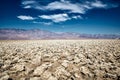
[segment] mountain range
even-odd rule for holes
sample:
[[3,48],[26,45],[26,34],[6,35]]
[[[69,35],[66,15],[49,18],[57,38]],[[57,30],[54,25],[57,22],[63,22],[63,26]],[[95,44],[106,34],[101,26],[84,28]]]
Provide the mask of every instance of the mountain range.
[[62,33],[48,31],[44,30],[36,29],[32,29],[28,30],[24,29],[0,29],[0,40],[32,40],[36,39],[34,40],[41,39],[120,39],[120,34],[85,34],[81,33],[69,32],[60,32]]

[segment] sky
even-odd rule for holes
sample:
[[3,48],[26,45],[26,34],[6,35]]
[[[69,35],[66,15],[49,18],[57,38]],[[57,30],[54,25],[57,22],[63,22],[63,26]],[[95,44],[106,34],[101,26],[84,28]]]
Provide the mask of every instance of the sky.
[[0,0],[0,29],[6,28],[9,29],[14,29],[12,28],[21,29],[38,29],[51,31],[56,32],[75,32],[79,33],[96,34],[120,34],[120,0]]

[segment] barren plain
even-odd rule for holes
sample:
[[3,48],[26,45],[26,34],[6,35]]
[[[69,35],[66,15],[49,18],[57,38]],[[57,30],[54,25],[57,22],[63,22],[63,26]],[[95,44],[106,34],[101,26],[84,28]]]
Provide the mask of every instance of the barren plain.
[[0,80],[120,80],[120,40],[9,40],[2,41],[1,39],[0,44]]

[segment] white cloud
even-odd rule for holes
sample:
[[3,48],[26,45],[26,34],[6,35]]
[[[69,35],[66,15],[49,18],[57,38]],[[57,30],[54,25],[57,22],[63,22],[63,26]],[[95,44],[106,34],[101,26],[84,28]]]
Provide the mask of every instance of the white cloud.
[[[66,13],[54,14],[56,13],[49,15],[40,15],[39,17],[43,19],[47,19],[53,21],[51,22],[59,23],[57,22],[62,22],[73,19],[84,19],[81,16],[81,14],[85,14],[86,12],[86,11],[96,8],[108,9],[109,8],[118,7],[118,5],[112,3],[106,2],[103,3],[101,0],[86,0],[84,1],[80,0],[83,2],[81,3],[73,3],[68,0],[62,0],[58,1],[58,0],[51,2],[45,5],[41,5],[40,2],[42,1],[36,0],[23,0],[22,3],[22,7],[25,9],[29,9],[29,8],[38,10],[42,11],[46,11],[49,12],[47,11],[61,10],[65,12]],[[17,17],[23,20],[32,20],[36,19],[30,16],[24,16],[22,15]],[[72,13],[77,13],[80,15],[69,16],[67,15]],[[47,25],[52,24],[48,22],[48,23],[41,22],[43,23],[40,23],[45,25],[49,24]],[[35,22],[38,23],[40,22]]]
[[37,1],[33,0],[30,1],[26,0],[22,2],[22,7],[25,9],[34,8],[32,9],[44,10],[44,6],[41,6]]
[[26,9],[31,8],[39,10],[58,10],[56,9],[63,10],[67,10],[71,12],[72,13],[79,13],[84,14],[85,12],[85,8],[87,7],[81,4],[75,4],[68,2],[70,1],[60,0],[62,1],[57,1],[49,3],[47,6],[43,6],[41,5],[36,1],[26,1],[22,2],[23,9],[24,7]]
[[43,15],[39,16],[40,18],[52,20],[52,21],[58,23],[56,22],[61,22],[66,21],[70,19],[68,15],[66,14],[55,14],[53,15]]
[[33,0],[31,1],[23,1],[22,4],[24,5],[33,4],[37,2]]
[[91,6],[97,8],[106,8],[107,6],[107,4],[104,4],[100,1],[96,0],[96,1],[91,3]]
[[84,19],[79,15],[77,16],[72,16],[73,19]]
[[36,19],[30,16],[21,15],[16,17],[22,20],[32,20]]
[[52,25],[54,23],[50,22],[43,22],[44,25]]
[[55,10],[68,10],[67,14],[68,13],[71,12],[72,13],[76,13],[85,14],[86,11],[94,8],[104,8],[102,9],[106,8],[104,9],[109,8],[117,7],[119,5],[111,4],[113,3],[109,4],[108,2],[104,3],[100,0],[96,0],[92,1],[94,0],[89,1],[85,0],[85,1],[82,2],[84,3],[72,3],[67,0],[68,1],[65,0],[55,1],[48,4],[46,6],[40,5],[40,2],[35,0],[32,0],[28,1],[30,0],[26,0],[22,2],[23,9],[24,7],[26,9],[31,8],[39,10],[50,10],[48,11]]
[[24,6],[25,10],[26,9],[32,8],[31,7],[29,4],[28,6]]
[[54,24],[51,22],[41,22],[33,21],[33,23],[41,24],[45,25],[49,25],[47,26]]
[[56,1],[57,2],[53,2],[49,4],[45,7],[47,10],[58,10],[56,9],[64,10],[68,10],[73,13],[79,13],[84,14],[85,13],[85,9],[83,5],[82,7],[82,3],[81,5],[77,4],[73,4],[67,1],[65,2],[66,1],[62,2],[64,1],[60,2]]

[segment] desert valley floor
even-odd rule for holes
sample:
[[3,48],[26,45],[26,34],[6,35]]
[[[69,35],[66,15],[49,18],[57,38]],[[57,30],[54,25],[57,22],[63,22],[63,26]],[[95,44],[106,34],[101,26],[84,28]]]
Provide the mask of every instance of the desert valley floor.
[[120,40],[1,40],[0,43],[0,80],[120,80]]

